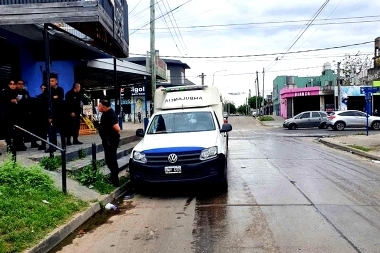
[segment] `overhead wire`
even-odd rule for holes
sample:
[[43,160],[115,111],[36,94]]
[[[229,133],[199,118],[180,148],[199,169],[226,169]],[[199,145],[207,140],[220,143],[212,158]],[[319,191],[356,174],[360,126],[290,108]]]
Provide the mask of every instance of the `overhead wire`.
[[[163,16],[164,23],[165,23],[168,28],[168,29],[173,40],[176,47],[181,55],[182,55],[182,53],[178,46],[176,41],[174,37],[172,31],[171,33],[171,29],[170,29],[166,20],[166,18],[167,17]],[[157,5],[161,14],[162,16],[163,14],[163,13],[161,9],[160,5]],[[170,18],[170,15],[169,16]],[[178,39],[178,36],[177,37]]]
[[143,0],[140,0],[128,14],[128,18],[129,16],[129,15],[133,14],[132,13],[142,1]]
[[[130,17],[128,17],[130,21],[132,19],[143,12],[150,9],[152,7],[150,6],[148,7],[147,7],[143,9],[139,12]],[[156,5],[156,2],[155,2],[153,6]],[[161,1],[163,0],[159,0]]]
[[[195,59],[210,59],[231,58],[243,58],[252,57],[276,55],[285,54],[282,52],[278,53],[273,53],[255,54],[241,55],[211,56],[172,56],[166,55],[167,56],[162,56],[160,57],[174,58]],[[372,40],[370,41],[363,42],[357,43],[338,46],[337,46],[322,48],[295,51],[287,52],[287,54],[295,54],[309,52],[314,52],[327,50],[343,48],[351,47],[361,45],[369,44],[375,42]],[[130,53],[130,55],[134,55],[145,56],[145,54],[137,53]]]
[[317,30],[316,28],[313,33],[300,45],[297,47],[299,48],[303,46],[306,42],[307,41],[317,32],[323,23],[325,23],[327,19],[328,19],[341,3],[343,1],[341,0],[340,1],[330,13],[327,17],[327,18],[324,19],[322,24],[318,24]]
[[[247,58],[249,59],[240,59],[222,60],[222,61],[219,59],[207,59],[204,61],[202,62],[211,63],[232,62],[236,63],[243,62],[267,62],[272,60],[272,58],[270,59],[251,59]],[[338,57],[342,57],[346,56],[343,54],[339,54],[335,55],[336,54],[332,55],[318,56],[313,55],[307,56],[309,55],[304,55],[304,57],[285,58],[281,60],[283,61],[287,61],[304,60],[309,60],[310,58],[317,59],[329,58]],[[364,56],[373,55],[373,53],[361,53],[358,55]]]
[[[177,10],[186,4],[192,1],[193,0],[189,0],[183,3],[166,13],[161,16],[158,17],[153,20],[154,21],[155,21],[171,13],[172,12],[176,11]],[[149,23],[147,23],[134,31],[135,32],[130,33],[130,35],[131,35],[143,28],[151,23],[150,21]]]
[[310,26],[323,10],[327,4],[328,4],[329,0],[326,0],[322,5],[312,17],[310,21],[306,24],[306,27],[297,34],[291,45],[287,50],[280,58],[278,57],[271,63],[265,68],[266,71],[270,69],[274,66],[275,66],[277,62],[287,54],[290,50],[297,42],[302,36]]
[[[204,25],[184,26],[180,26],[177,28],[184,29],[209,28],[214,27],[219,27],[242,26],[263,25],[276,24],[280,24],[280,26],[275,26],[278,27],[288,26],[289,25],[284,25],[282,24],[291,23],[300,23],[305,22],[310,20],[286,20],[284,21],[277,21],[257,22],[239,23],[217,24]],[[326,21],[332,21],[345,20],[358,19],[375,18],[379,18],[380,16],[380,15],[372,15],[368,16],[360,16],[346,17],[326,19],[316,19],[311,26],[316,25],[330,25],[337,24],[358,23],[375,22],[379,21],[379,19],[373,20],[357,21],[339,22],[334,22],[326,23]],[[167,28],[161,27],[156,27],[156,30],[161,30]],[[139,30],[147,30],[150,28],[142,28]],[[320,21],[324,21],[321,24],[317,23],[315,23]],[[137,29],[129,29],[133,31]],[[268,26],[263,27],[268,29]]]
[[[179,34],[180,40],[179,40],[181,44],[183,48],[185,48],[186,51],[188,51],[187,47],[186,46],[185,41],[183,39],[180,29],[179,30],[178,25],[175,17],[173,13],[171,11],[171,16],[172,16],[175,23],[176,28],[174,30],[176,31],[177,28]],[[168,4],[168,9],[171,10],[170,4],[169,4],[168,0],[166,0],[167,6]],[[165,3],[164,4],[166,11],[167,11]],[[183,43],[181,43],[182,40]],[[170,15],[169,16],[170,18]]]

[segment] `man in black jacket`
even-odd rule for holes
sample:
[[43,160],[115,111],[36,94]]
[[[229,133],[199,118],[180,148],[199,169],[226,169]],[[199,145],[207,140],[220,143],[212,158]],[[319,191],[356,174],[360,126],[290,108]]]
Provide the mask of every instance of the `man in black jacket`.
[[[35,134],[35,130],[30,122],[33,122],[33,108],[32,103],[29,92],[24,88],[24,82],[22,79],[18,79],[16,86],[16,90],[20,99],[18,103],[16,115],[19,126]],[[32,149],[40,146],[37,143],[35,138],[24,132],[20,130],[16,130],[17,136],[15,139],[15,146],[20,150],[26,150],[26,147],[24,143],[30,140]]]
[[119,176],[118,178],[119,169],[117,161],[117,150],[120,139],[120,127],[118,123],[118,118],[114,110],[110,106],[109,100],[100,100],[98,107],[100,112],[102,113],[99,129],[99,134],[102,140],[102,144],[104,149],[105,161],[111,173],[110,178],[111,183],[116,187],[119,186]]
[[[64,120],[64,91],[62,87],[58,86],[57,78],[51,76],[50,80],[52,113],[48,117],[48,123],[50,124],[50,128],[49,141],[56,145],[57,145],[57,132],[61,133],[60,134],[62,148],[66,147],[65,143]],[[44,104],[46,105],[46,109],[48,104],[47,97],[48,99],[47,89],[45,89],[45,99]],[[48,153],[56,151],[56,148],[50,147],[44,151]]]
[[66,120],[66,138],[67,140],[66,145],[71,145],[71,137],[73,137],[73,144],[84,144],[78,140],[79,131],[80,127],[80,121],[81,107],[83,99],[81,93],[80,94],[81,89],[81,85],[76,82],[71,90],[66,93],[65,98]]
[[9,148],[13,146],[12,141],[12,140],[14,136],[13,126],[16,122],[15,112],[17,111],[16,107],[18,104],[19,98],[17,98],[16,84],[14,80],[10,80],[7,87],[1,92],[1,101],[3,104],[4,130],[5,134],[5,139],[7,146],[7,150],[9,150]]

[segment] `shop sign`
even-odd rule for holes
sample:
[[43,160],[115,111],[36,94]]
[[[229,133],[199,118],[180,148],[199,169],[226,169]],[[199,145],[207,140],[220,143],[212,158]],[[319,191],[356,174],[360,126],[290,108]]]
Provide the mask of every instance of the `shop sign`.
[[311,96],[311,92],[309,91],[306,91],[302,92],[295,92],[294,95],[295,97],[304,96]]
[[131,95],[134,96],[144,96],[145,94],[145,89],[144,85],[136,85],[132,87],[131,90]]
[[[167,80],[167,73],[166,75],[167,69],[167,65],[162,59],[157,56],[156,57],[156,75],[163,79],[163,80]],[[146,70],[151,73],[150,58],[147,54],[146,61]]]

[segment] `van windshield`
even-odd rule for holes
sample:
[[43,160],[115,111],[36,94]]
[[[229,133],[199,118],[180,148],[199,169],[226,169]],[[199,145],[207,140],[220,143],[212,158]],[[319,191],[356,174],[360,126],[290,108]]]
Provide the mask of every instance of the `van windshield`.
[[167,114],[155,115],[148,129],[147,134],[172,133],[190,132],[205,131],[212,131],[216,129],[216,128],[211,112],[180,112],[178,113],[171,113]]

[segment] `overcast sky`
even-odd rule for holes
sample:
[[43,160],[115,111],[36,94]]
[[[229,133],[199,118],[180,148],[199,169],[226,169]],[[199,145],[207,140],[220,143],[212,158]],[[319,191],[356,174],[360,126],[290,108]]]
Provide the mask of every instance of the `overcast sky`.
[[[225,98],[234,102],[238,106],[244,103],[250,89],[253,96],[255,93],[256,70],[259,72],[260,94],[263,88],[263,68],[265,69],[264,90],[266,95],[271,94],[274,77],[281,75],[310,76],[320,75],[324,62],[330,62],[334,70],[337,62],[343,60],[345,54],[370,54],[371,59],[374,51],[374,39],[380,36],[380,1],[332,0],[328,1],[322,0],[313,1],[297,0],[284,1],[278,0],[268,0],[264,1],[250,0],[156,0],[156,27],[155,46],[161,57],[180,60],[189,65],[191,69],[186,70],[186,78],[197,84],[201,84],[200,74],[205,73],[205,85],[217,85]],[[130,57],[140,56],[150,50],[150,33],[149,29],[150,15],[150,0],[128,0],[129,9]],[[227,95],[229,92],[246,94],[238,96]],[[315,51],[322,48],[343,47],[335,49]],[[346,47],[341,46],[356,44],[370,42],[366,44]],[[309,51],[301,53],[292,53],[298,51]],[[170,14],[165,14],[174,9]]]

